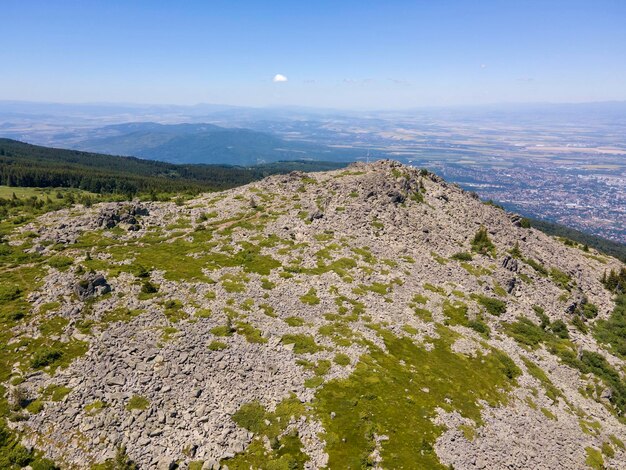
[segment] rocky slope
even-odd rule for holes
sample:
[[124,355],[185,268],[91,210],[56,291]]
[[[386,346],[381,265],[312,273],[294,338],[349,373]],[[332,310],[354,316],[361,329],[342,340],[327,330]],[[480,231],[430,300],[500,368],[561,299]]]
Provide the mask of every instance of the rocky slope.
[[2,376],[14,413],[9,425],[22,433],[23,443],[37,447],[64,468],[86,468],[112,458],[121,446],[140,468],[385,468],[586,468],[625,468],[626,426],[620,417],[625,408],[624,359],[593,336],[597,322],[608,319],[614,308],[613,296],[600,282],[603,273],[622,266],[617,260],[570,245],[523,226],[519,218],[494,207],[429,173],[386,161],[333,172],[277,176],[221,193],[208,194],[182,203],[111,203],[50,213],[11,235],[11,244],[42,255],[43,262],[15,267],[9,275],[20,288],[6,300],[25,313],[10,325]]

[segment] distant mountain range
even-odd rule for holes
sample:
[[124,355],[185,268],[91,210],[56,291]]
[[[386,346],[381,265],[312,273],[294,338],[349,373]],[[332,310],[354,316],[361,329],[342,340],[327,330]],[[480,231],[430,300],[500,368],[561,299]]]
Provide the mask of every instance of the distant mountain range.
[[81,150],[118,155],[133,156],[174,163],[250,165],[287,160],[304,160],[350,161],[361,155],[358,151],[348,149],[338,149],[312,143],[287,141],[269,133],[239,128],[226,128],[208,124],[161,124],[149,122],[139,122],[107,126],[93,130],[88,138],[75,144],[74,147]]

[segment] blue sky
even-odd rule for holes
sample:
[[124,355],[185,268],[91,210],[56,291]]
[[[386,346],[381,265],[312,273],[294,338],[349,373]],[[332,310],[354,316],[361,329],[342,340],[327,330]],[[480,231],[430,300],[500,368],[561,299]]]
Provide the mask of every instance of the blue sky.
[[[0,6],[0,99],[66,102],[116,102],[194,104],[199,102],[257,106],[294,105],[346,108],[405,108],[435,105],[456,105],[511,102],[576,102],[626,99],[626,0],[458,1],[281,1],[45,0],[3,0]],[[276,73],[284,75],[288,81],[273,82]]]

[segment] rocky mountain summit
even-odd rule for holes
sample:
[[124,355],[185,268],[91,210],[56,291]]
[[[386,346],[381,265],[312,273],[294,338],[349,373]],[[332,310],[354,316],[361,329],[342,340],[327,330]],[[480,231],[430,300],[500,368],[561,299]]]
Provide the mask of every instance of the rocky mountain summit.
[[4,334],[0,380],[12,412],[8,423],[25,445],[35,447],[63,468],[114,468],[113,459],[122,452],[140,468],[172,469],[425,468],[485,469],[626,468],[626,409],[625,350],[616,347],[608,332],[619,306],[602,281],[605,273],[623,269],[618,260],[526,227],[524,221],[427,172],[386,160],[330,172],[273,176],[247,186],[176,202],[105,203],[48,213],[10,235],[10,245],[41,256],[43,261],[13,267],[9,274],[14,286],[1,288],[7,311],[17,312]]

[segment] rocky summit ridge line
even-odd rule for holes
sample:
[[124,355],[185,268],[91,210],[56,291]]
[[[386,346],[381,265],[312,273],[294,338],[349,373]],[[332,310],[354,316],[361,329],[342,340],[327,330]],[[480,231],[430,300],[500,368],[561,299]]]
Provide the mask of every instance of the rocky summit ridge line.
[[595,332],[614,314],[614,295],[600,282],[604,274],[624,267],[618,260],[524,227],[521,218],[486,203],[431,173],[387,160],[330,172],[273,176],[246,186],[175,202],[106,203],[51,212],[10,234],[10,244],[41,254],[45,262],[12,268],[22,284],[8,301],[27,311],[9,329],[2,378],[13,413],[8,422],[26,445],[36,447],[63,468],[112,468],[116,453],[123,452],[141,468],[275,468],[534,468],[623,468],[626,462],[624,357]]

